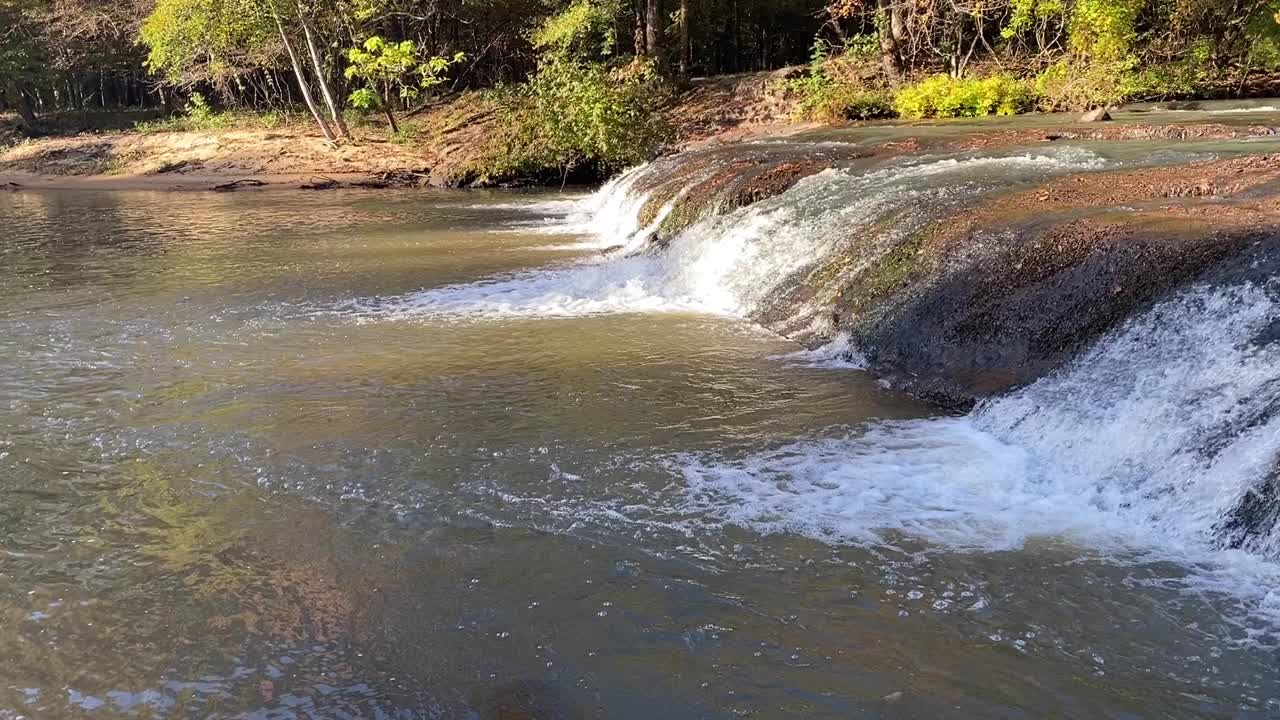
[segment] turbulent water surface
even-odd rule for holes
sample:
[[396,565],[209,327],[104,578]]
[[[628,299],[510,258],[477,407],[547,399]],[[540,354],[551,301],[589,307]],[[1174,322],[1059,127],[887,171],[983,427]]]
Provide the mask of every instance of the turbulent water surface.
[[1251,340],[1280,316],[1274,287],[1194,287],[1124,325],[1066,370],[960,417],[945,416],[859,372],[853,348],[805,351],[742,320],[785,276],[839,247],[861,228],[910,223],[960,198],[1062,173],[1238,150],[1064,146],[827,171],[766,203],[694,226],[664,254],[629,254],[644,245],[633,173],[595,195],[12,193],[0,203],[0,709],[0,718],[202,716],[268,718],[1188,717],[1259,718],[1280,715],[1277,542],[1267,534],[1222,541],[1231,508],[1272,468],[1277,448],[1280,350]]

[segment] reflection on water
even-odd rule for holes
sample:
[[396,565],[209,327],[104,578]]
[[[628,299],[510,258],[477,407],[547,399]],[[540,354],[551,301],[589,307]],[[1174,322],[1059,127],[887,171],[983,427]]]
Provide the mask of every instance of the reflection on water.
[[574,258],[562,238],[536,232],[544,214],[563,211],[563,198],[532,195],[17,193],[0,200],[0,484],[0,718],[125,717],[894,717],[1139,717],[1156,708],[1177,717],[1267,717],[1279,711],[1271,657],[1244,646],[1213,598],[1181,593],[1178,567],[1112,564],[1052,538],[1000,553],[947,553],[890,530],[879,543],[855,546],[786,534],[760,535],[680,504],[689,454],[740,458],[802,440],[849,433],[868,421],[926,417],[933,412],[853,371],[786,357],[795,347],[733,319],[675,313],[564,318],[360,317],[342,310],[361,298],[392,297]]

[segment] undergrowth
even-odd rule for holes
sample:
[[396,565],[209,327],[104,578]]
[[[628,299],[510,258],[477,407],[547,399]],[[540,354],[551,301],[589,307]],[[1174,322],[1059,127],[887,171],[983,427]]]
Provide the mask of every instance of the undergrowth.
[[275,129],[285,126],[289,121],[288,115],[280,111],[223,111],[215,110],[200,93],[194,93],[180,113],[166,118],[135,123],[134,129],[141,134],[151,134],[163,132],[210,131],[233,129]]

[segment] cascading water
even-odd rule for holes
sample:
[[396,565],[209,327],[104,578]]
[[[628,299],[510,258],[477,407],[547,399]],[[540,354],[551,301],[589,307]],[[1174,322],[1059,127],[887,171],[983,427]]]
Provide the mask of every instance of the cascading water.
[[789,531],[833,542],[878,543],[884,531],[902,531],[935,545],[964,550],[1008,550],[1037,537],[1063,539],[1124,560],[1170,560],[1203,567],[1196,581],[1243,596],[1258,610],[1280,618],[1280,599],[1273,592],[1280,570],[1273,563],[1280,541],[1272,514],[1267,525],[1245,524],[1237,517],[1244,499],[1265,486],[1280,462],[1280,418],[1277,414],[1280,347],[1265,334],[1280,314],[1280,288],[1245,285],[1223,288],[1196,287],[1125,324],[1067,367],[1021,390],[984,403],[968,416],[871,425],[848,437],[796,444],[731,462],[686,457],[683,469],[689,484],[689,506],[764,532]]
[[[903,532],[932,545],[959,551],[1012,549],[1038,536],[1078,544],[1118,560],[1172,560],[1201,571],[1186,583],[1228,591],[1258,613],[1280,620],[1280,600],[1270,590],[1280,579],[1275,480],[1280,442],[1280,349],[1266,334],[1280,314],[1280,297],[1274,284],[1195,287],[1118,327],[1069,366],[1019,391],[988,401],[966,416],[869,425],[848,436],[800,443],[739,459],[687,455],[674,461],[688,486],[670,510],[713,517],[764,532],[790,531],[833,543],[884,543],[886,531]],[[614,312],[687,311],[749,316],[807,268],[856,247],[864,261],[875,256],[880,239],[901,237],[967,199],[1058,174],[1116,166],[1092,151],[1067,146],[982,157],[912,159],[863,170],[831,169],[812,175],[777,197],[700,220],[656,252],[643,252],[665,211],[646,226],[639,218],[650,193],[635,190],[647,176],[671,171],[660,163],[630,171],[573,209],[557,230],[588,235],[583,247],[612,250],[585,261],[414,294],[374,308],[378,313],[561,316]],[[847,338],[837,338],[831,347],[786,358],[798,364],[849,368],[861,364]],[[819,291],[803,311],[818,317],[826,300]]]
[[[979,195],[1053,175],[1104,167],[1107,161],[1089,150],[1065,146],[1033,152],[1024,151],[984,157],[911,159],[869,170],[831,169],[804,179],[781,195],[726,214],[708,216],[681,233],[662,253],[640,253],[672,206],[669,201],[649,224],[641,223],[641,211],[650,195],[635,189],[639,181],[670,173],[669,158],[628,172],[588,198],[560,222],[547,228],[550,233],[570,232],[586,236],[581,248],[609,251],[579,263],[494,278],[487,282],[436,288],[362,309],[384,314],[455,313],[474,315],[572,316],[609,312],[693,311],[748,317],[800,272],[853,245],[885,245],[957,204]],[[685,179],[684,192],[703,178],[696,175]]]

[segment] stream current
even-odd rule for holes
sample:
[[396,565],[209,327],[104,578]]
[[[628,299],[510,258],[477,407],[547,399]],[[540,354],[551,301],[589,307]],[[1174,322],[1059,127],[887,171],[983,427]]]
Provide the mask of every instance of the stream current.
[[1268,539],[1235,551],[1213,543],[1212,527],[1275,457],[1280,429],[1272,419],[1245,425],[1210,456],[1188,451],[1278,384],[1279,351],[1246,342],[1280,315],[1273,287],[1192,288],[1115,331],[1065,371],[960,417],[946,416],[861,372],[854,348],[806,351],[741,319],[789,265],[838,249],[838,233],[877,223],[903,207],[1026,184],[1054,174],[1243,151],[1245,144],[1204,147],[1067,146],[950,157],[824,173],[757,207],[696,226],[661,255],[600,254],[600,248],[636,243],[638,202],[623,178],[596,194],[355,192],[222,194],[52,191],[0,194],[0,199],[0,718],[233,717],[257,718],[1186,717],[1280,717],[1278,564]]

